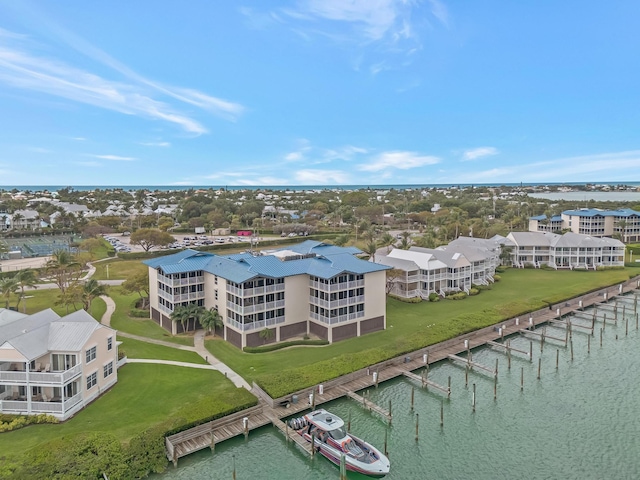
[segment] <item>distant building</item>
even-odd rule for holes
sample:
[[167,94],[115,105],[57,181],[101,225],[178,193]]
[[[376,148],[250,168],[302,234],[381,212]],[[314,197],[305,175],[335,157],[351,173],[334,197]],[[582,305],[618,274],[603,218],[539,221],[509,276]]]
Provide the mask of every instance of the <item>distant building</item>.
[[[262,252],[221,255],[189,250],[143,262],[149,267],[151,315],[154,321],[174,334],[197,328],[193,323],[184,326],[171,320],[171,315],[176,307],[193,303],[219,312],[224,322],[223,335],[226,340],[240,348],[311,334],[333,342],[384,329],[386,325],[385,272],[388,267],[356,258],[362,252],[354,247],[345,248],[310,240],[283,249]],[[259,334],[267,328],[274,334],[269,339]]]
[[618,236],[624,243],[631,243],[640,241],[640,212],[629,209],[610,210],[592,209],[564,210],[561,215],[548,218],[544,215],[531,217],[529,221],[529,232],[555,232],[559,233],[564,230],[579,234],[589,235],[593,237],[607,237]]
[[116,331],[99,323],[83,310],[61,317],[50,308],[29,316],[0,307],[0,413],[31,415],[44,413],[53,415],[62,420],[69,418],[117,382],[117,354]]
[[621,241],[610,238],[602,238],[570,232],[560,235],[548,232],[512,232],[506,237],[513,243],[512,252],[512,265],[518,267],[532,266],[538,268],[545,265],[558,269],[589,269],[594,270],[600,267],[624,267],[624,257],[625,247]]

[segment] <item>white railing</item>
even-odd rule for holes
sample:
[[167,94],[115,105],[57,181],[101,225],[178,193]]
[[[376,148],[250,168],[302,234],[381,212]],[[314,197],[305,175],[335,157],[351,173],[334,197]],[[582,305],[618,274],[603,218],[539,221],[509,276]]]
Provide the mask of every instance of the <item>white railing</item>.
[[244,324],[234,320],[227,319],[227,324],[239,330],[245,331],[250,330],[263,329],[267,327],[283,323],[285,322],[285,317],[281,316],[265,320],[249,323]]
[[360,287],[364,287],[364,279],[358,280],[339,283],[330,284],[317,281],[310,280],[309,285],[313,288],[315,288],[319,290],[332,292],[337,291],[356,288]]
[[262,287],[246,288],[240,288],[227,284],[227,292],[244,298],[252,296],[283,291],[285,290],[284,282],[280,284],[263,286]]
[[311,304],[320,306],[326,308],[330,309],[340,307],[354,305],[360,303],[364,303],[364,296],[362,295],[360,296],[348,297],[348,298],[332,300],[326,300],[313,296],[309,296],[309,301]]
[[227,301],[227,307],[233,311],[240,314],[244,315],[268,310],[272,310],[278,308],[282,308],[286,305],[284,300],[276,300],[278,301],[260,303],[252,305],[248,305],[242,306],[230,301]]
[[164,305],[160,304],[158,304],[158,310],[159,310],[169,315],[171,315],[173,311],[174,310],[172,310]]
[[[52,384],[54,383],[61,384],[65,383],[69,380],[82,372],[82,365],[79,364],[63,372],[29,372],[28,377],[29,384]],[[18,372],[14,371],[0,371],[0,382],[10,382],[27,383],[27,373],[23,371]]]
[[158,281],[166,285],[172,286],[172,287],[188,285],[200,283],[204,283],[204,276],[198,276],[181,279],[172,279],[168,277],[162,275],[158,275]]
[[317,320],[323,323],[330,324],[334,324],[341,323],[353,320],[360,318],[364,316],[364,312],[357,312],[329,318],[316,313],[311,313],[310,315],[312,319]]

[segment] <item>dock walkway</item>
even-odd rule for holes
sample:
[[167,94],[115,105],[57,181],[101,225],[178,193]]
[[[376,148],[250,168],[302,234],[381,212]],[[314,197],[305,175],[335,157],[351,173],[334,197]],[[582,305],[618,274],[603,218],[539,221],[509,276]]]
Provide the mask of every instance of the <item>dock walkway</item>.
[[[282,420],[327,402],[346,396],[353,398],[362,403],[363,397],[354,392],[376,387],[380,383],[402,376],[416,379],[413,374],[406,374],[427,365],[451,358],[467,363],[466,359],[456,356],[471,349],[488,344],[493,344],[509,335],[515,334],[527,327],[532,328],[602,302],[603,297],[611,301],[619,294],[637,290],[638,277],[619,285],[611,287],[533,312],[520,318],[514,318],[380,363],[327,382],[320,386],[314,386],[274,400],[254,383],[251,391],[259,398],[258,406],[191,429],[177,434],[166,437],[167,458],[177,464],[177,459],[207,447],[214,448],[215,444],[238,435],[247,434],[251,430],[270,424],[286,433],[287,429]],[[310,446],[300,438],[307,447],[295,439],[300,436],[288,436],[310,454]],[[389,412],[381,407],[376,406],[382,413]],[[368,408],[371,403],[366,401],[364,405]],[[489,367],[484,368],[493,373]],[[244,417],[247,421],[245,428]]]

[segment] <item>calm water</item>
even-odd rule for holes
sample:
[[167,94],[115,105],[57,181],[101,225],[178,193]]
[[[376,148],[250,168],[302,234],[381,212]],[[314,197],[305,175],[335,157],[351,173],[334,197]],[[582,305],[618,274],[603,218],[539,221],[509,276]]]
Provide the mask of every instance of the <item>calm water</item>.
[[[603,338],[603,348],[599,347],[599,322],[591,342],[591,353],[587,354],[587,335],[573,328],[574,362],[570,358],[570,349],[548,339],[541,354],[539,342],[534,341],[533,363],[514,352],[510,371],[504,354],[485,348],[474,351],[474,361],[493,367],[497,358],[500,364],[496,402],[493,397],[493,377],[471,372],[467,389],[464,384],[464,370],[446,361],[432,367],[428,378],[446,386],[448,376],[452,377],[451,400],[444,400],[444,428],[440,428],[440,407],[443,397],[420,388],[408,379],[396,379],[370,391],[371,399],[384,407],[392,400],[394,419],[392,428],[376,416],[365,412],[352,400],[337,400],[324,407],[345,419],[352,413],[352,431],[382,448],[386,430],[392,471],[386,478],[390,480],[425,479],[640,479],[640,332],[636,331],[632,305],[628,307],[629,335],[625,337],[625,322],[619,319],[618,326],[607,325]],[[271,426],[251,433],[247,442],[240,438],[217,445],[215,455],[206,450],[180,460],[178,470],[171,467],[164,475],[154,476],[156,480],[231,479],[234,456],[237,479],[339,479],[339,469],[321,456],[311,460]],[[511,343],[513,347],[529,350],[529,340],[515,335]],[[547,326],[547,334],[564,338],[564,329]],[[472,412],[472,383],[476,383],[477,394],[476,412]],[[410,411],[411,389],[415,386],[414,412]],[[416,413],[419,417],[419,441],[415,440]],[[537,380],[538,358],[542,358],[541,380]],[[521,368],[524,368],[524,391],[520,389]],[[350,472],[350,480],[368,478]],[[560,352],[559,367],[556,371],[556,349]]]
[[529,195],[530,197],[551,200],[561,200],[582,202],[595,201],[640,201],[640,192],[630,192],[626,191],[620,192],[616,191],[606,192],[602,191],[594,192],[581,192],[576,191],[572,192],[533,193]]

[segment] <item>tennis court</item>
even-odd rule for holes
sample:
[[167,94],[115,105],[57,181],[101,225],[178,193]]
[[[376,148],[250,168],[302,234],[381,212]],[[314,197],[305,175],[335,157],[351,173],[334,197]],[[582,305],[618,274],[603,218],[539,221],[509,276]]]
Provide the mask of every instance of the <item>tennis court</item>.
[[78,239],[71,236],[38,236],[36,237],[10,238],[0,239],[0,243],[4,243],[11,252],[20,251],[23,258],[48,256],[53,254],[53,252],[61,250],[76,252],[75,248],[70,245]]

